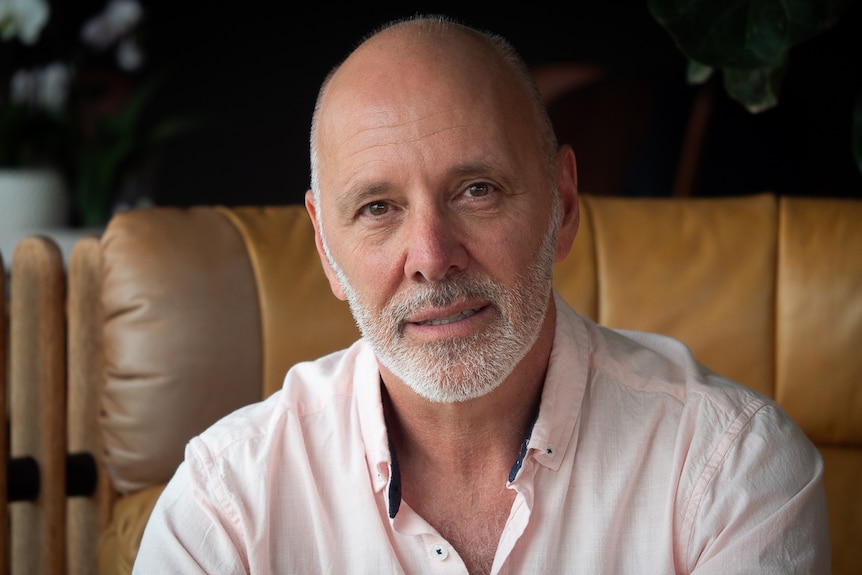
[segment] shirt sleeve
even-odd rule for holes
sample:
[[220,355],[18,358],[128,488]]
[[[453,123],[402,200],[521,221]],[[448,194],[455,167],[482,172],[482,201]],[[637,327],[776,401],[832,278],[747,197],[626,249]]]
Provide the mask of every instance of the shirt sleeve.
[[738,431],[728,442],[728,448],[715,450],[701,479],[703,489],[691,499],[686,516],[691,517],[689,534],[681,542],[687,548],[685,572],[699,575],[766,574],[821,574],[830,572],[831,551],[822,459],[816,448],[790,418],[774,404],[765,404],[746,422],[741,423]]
[[146,525],[132,571],[133,575],[168,574],[209,574],[213,573],[238,574],[248,572],[247,565],[239,551],[240,544],[222,502],[215,499],[213,494],[221,490],[207,485],[213,475],[205,473],[205,466],[200,460],[190,456],[192,451],[190,447],[186,453],[186,460],[180,465],[158,500]]

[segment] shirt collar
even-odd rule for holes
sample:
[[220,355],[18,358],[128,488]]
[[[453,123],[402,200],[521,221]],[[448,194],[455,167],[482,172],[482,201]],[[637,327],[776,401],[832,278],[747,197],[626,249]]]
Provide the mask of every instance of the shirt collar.
[[[530,452],[538,463],[555,470],[559,469],[566,451],[577,443],[577,422],[587,383],[590,346],[586,320],[573,311],[559,294],[554,293],[557,313],[555,335],[538,412],[510,473],[509,481],[514,481]],[[375,492],[380,492],[387,486],[387,505],[389,516],[394,518],[401,501],[400,475],[394,451],[389,442],[383,410],[379,369],[376,359],[368,343],[361,339],[354,374],[354,386],[369,470]]]
[[555,470],[559,468],[568,449],[573,449],[577,442],[578,434],[577,423],[582,405],[589,375],[589,360],[592,352],[587,320],[575,312],[555,291],[556,315],[555,335],[541,398],[538,417],[529,438],[528,445],[538,463]]

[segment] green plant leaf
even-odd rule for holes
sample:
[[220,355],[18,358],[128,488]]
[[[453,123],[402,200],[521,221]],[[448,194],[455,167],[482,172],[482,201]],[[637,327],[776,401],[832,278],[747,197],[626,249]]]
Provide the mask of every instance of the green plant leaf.
[[705,0],[648,0],[648,7],[653,16],[670,34],[681,51],[690,59],[713,67],[741,69],[777,68],[783,65],[791,48],[834,24],[852,0],[737,0],[727,1]]
[[68,159],[63,155],[69,144],[68,118],[62,113],[47,111],[19,104],[0,105],[0,167],[19,167],[31,165],[50,164],[63,166]]
[[651,14],[669,33],[682,53],[696,66],[689,65],[687,75],[690,83],[700,80],[705,74],[704,68],[720,69],[724,76],[724,83],[727,93],[750,111],[757,112],[771,108],[778,103],[781,81],[792,48],[835,24],[854,0],[646,0]]
[[750,113],[758,113],[770,109],[778,104],[781,85],[784,74],[785,66],[773,69],[761,68],[752,70],[727,68],[723,69],[724,86],[728,95],[745,107]]
[[85,226],[98,226],[107,222],[114,206],[115,197],[127,170],[155,146],[181,134],[202,127],[205,123],[202,117],[190,115],[166,119],[152,123],[144,121],[144,112],[162,81],[162,76],[152,78],[138,89],[124,108],[114,115],[102,118],[96,127],[95,137],[84,141],[78,152],[76,190],[75,198],[77,209]]
[[703,84],[712,76],[714,69],[712,66],[708,66],[692,60],[688,61],[686,78],[688,83],[694,85]]

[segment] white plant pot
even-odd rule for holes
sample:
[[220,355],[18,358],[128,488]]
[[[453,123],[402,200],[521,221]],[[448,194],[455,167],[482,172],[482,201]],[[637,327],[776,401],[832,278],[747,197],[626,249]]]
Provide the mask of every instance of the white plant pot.
[[69,221],[69,197],[64,181],[57,171],[49,169],[0,169],[0,232],[9,233],[14,231],[37,232],[45,229],[65,227]]

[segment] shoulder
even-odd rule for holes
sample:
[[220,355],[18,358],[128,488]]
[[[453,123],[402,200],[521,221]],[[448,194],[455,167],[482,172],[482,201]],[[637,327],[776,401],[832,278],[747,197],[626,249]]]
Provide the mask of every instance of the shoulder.
[[634,424],[657,426],[674,433],[677,442],[711,442],[714,449],[738,441],[743,437],[764,434],[773,439],[782,437],[792,439],[790,447],[799,446],[808,453],[815,451],[805,436],[787,414],[774,400],[720,374],[701,364],[683,342],[660,334],[607,328],[575,314],[568,321],[583,321],[582,340],[573,343],[587,348],[587,417],[603,420],[622,414]]
[[[565,321],[572,336],[557,339],[549,372],[556,382],[554,389],[583,389],[577,411],[577,456],[591,477],[608,459],[608,445],[613,446],[613,474],[626,470],[624,483],[636,494],[642,488],[661,492],[673,505],[675,539],[680,542],[677,560],[682,570],[690,570],[711,556],[714,564],[748,569],[763,566],[762,572],[782,572],[782,557],[788,556],[787,541],[816,542],[816,554],[800,543],[798,565],[819,561],[828,556],[827,528],[822,459],[817,449],[800,428],[774,400],[718,374],[700,363],[683,342],[657,334],[609,329],[571,313]],[[579,361],[587,365],[579,376]]]
[[594,350],[592,357],[592,366],[598,379],[605,385],[619,385],[634,393],[653,394],[683,406],[711,406],[726,417],[734,418],[743,411],[752,414],[766,405],[772,403],[772,400],[741,384],[715,372],[701,363],[684,343],[676,339],[659,334],[628,330],[615,330],[593,324],[591,331],[591,340]]
[[[263,400],[243,407],[225,416],[190,441],[186,451],[186,458],[214,459],[235,451],[248,457],[278,450],[286,446],[274,444],[290,442],[294,438],[302,439],[306,434],[300,430],[306,426],[330,425],[334,429],[347,423],[344,413],[356,410],[354,387],[369,376],[369,361],[374,361],[367,346],[361,340],[351,347],[314,360],[296,364],[286,374],[282,388]],[[230,455],[231,460],[238,455]]]
[[756,391],[713,371],[699,362],[684,343],[672,338],[652,333],[609,329],[595,325],[594,379],[590,390],[600,397],[607,395],[609,401],[619,402],[643,424],[667,426],[673,430],[675,447],[689,453],[697,453],[706,456],[704,473],[719,466],[754,466],[768,458],[776,467],[785,466],[788,473],[801,462],[805,462],[814,473],[821,467],[820,456],[811,441],[776,401]]

